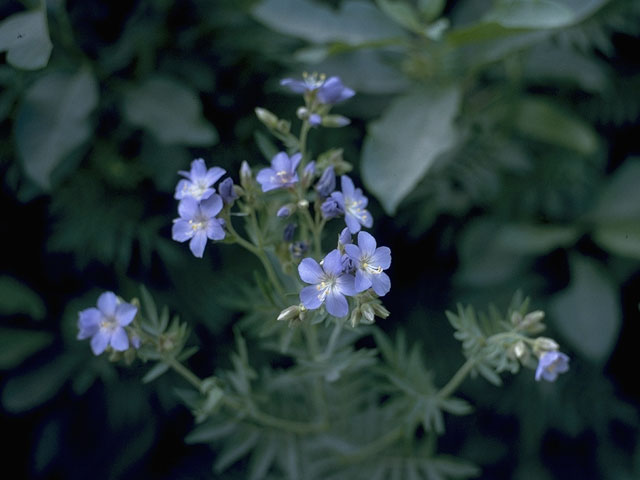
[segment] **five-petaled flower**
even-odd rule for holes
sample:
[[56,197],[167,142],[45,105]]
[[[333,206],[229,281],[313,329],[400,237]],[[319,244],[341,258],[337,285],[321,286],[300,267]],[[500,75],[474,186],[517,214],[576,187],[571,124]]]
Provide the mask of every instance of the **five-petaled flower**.
[[565,354],[556,350],[543,352],[540,357],[535,376],[536,381],[540,381],[541,378],[548,381],[552,382],[556,380],[558,374],[567,372],[569,369],[569,357]]
[[356,294],[354,287],[354,276],[343,273],[343,266],[340,253],[337,249],[330,252],[324,259],[321,267],[313,258],[306,258],[301,261],[298,267],[300,278],[311,285],[303,288],[300,293],[300,300],[307,309],[313,310],[318,308],[324,303],[328,313],[336,317],[343,317],[349,313],[349,307],[345,295],[352,296]]
[[[138,309],[134,305],[120,301],[113,292],[105,292],[98,297],[97,306],[80,311],[78,321],[79,332],[77,338],[83,340],[91,337],[91,347],[95,355],[100,355],[109,347],[117,351],[124,351],[128,349],[130,344],[127,333],[124,328],[132,322],[136,315]],[[139,343],[132,339],[133,348],[138,348]]]
[[323,74],[310,74],[304,73],[302,80],[287,78],[280,81],[281,85],[285,86],[295,93],[306,94],[315,94],[319,103],[327,105],[332,105],[348,99],[355,95],[354,90],[343,85],[341,80],[338,76],[333,76],[328,78]]
[[367,232],[362,231],[358,233],[358,245],[350,244],[345,244],[344,248],[347,256],[351,259],[356,270],[355,275],[355,288],[357,292],[363,292],[371,287],[378,296],[383,296],[390,291],[390,279],[383,271],[389,268],[391,261],[391,250],[387,247],[377,247],[375,238]]
[[202,258],[207,239],[218,240],[224,239],[225,233],[223,227],[224,221],[214,217],[223,209],[223,202],[221,196],[214,194],[200,202],[191,197],[186,197],[179,203],[178,210],[180,218],[175,219],[172,229],[172,238],[179,242],[184,242],[190,240],[189,248],[195,257]]
[[284,152],[280,152],[273,157],[271,163],[271,167],[260,170],[256,178],[261,185],[263,192],[281,188],[287,188],[292,186],[299,181],[296,171],[302,157],[302,153],[296,153],[290,157]]
[[369,200],[363,194],[361,188],[355,188],[351,179],[346,175],[341,175],[341,185],[342,191],[332,192],[331,197],[337,204],[340,210],[344,212],[345,218],[345,222],[351,233],[354,234],[360,231],[362,226],[369,228],[373,225],[373,218],[366,209]]
[[179,181],[176,187],[174,198],[180,200],[186,197],[191,197],[199,201],[208,198],[215,192],[215,188],[212,187],[214,183],[222,177],[227,172],[219,167],[214,167],[207,169],[203,159],[199,158],[192,161],[190,171],[179,171],[178,173],[186,178]]

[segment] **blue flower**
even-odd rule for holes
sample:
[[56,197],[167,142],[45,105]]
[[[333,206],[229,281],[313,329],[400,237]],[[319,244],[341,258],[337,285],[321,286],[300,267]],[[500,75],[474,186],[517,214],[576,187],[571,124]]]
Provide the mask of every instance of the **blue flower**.
[[223,206],[222,198],[219,195],[215,194],[200,202],[191,197],[186,197],[179,203],[178,210],[180,218],[174,220],[172,231],[172,238],[179,242],[184,242],[190,240],[189,248],[195,256],[201,259],[206,245],[207,239],[218,240],[224,239],[225,235],[223,228],[224,221],[215,217],[221,210]]
[[294,154],[290,157],[284,152],[280,152],[273,157],[270,168],[261,169],[256,178],[261,185],[263,193],[274,189],[291,187],[298,182],[298,176],[296,172],[297,167],[302,157],[301,153]]
[[362,226],[369,228],[373,225],[373,218],[366,209],[369,200],[364,196],[360,188],[355,188],[351,179],[344,174],[341,178],[341,182],[342,192],[333,192],[330,197],[335,201],[344,213],[345,217],[345,222],[351,233],[354,234],[360,231]]
[[543,353],[540,357],[535,376],[536,381],[540,381],[541,378],[548,381],[552,382],[556,380],[558,374],[567,372],[569,369],[569,357],[565,354],[556,350],[552,350]]
[[355,95],[354,90],[344,86],[340,78],[336,76],[329,77],[318,90],[317,95],[318,100],[322,103],[332,105],[348,99]]
[[295,93],[304,94],[315,94],[318,101],[323,104],[330,105],[341,102],[355,95],[353,90],[343,85],[339,77],[333,76],[328,78],[324,75],[315,73],[311,75],[305,73],[302,80],[297,80],[290,78],[283,79],[280,83],[288,88]]
[[336,178],[333,166],[329,165],[323,172],[321,176],[315,185],[315,189],[321,197],[326,197],[330,196],[335,189],[336,185]]
[[350,244],[345,244],[344,248],[347,255],[352,261],[356,269],[355,278],[355,288],[357,292],[361,292],[373,287],[374,292],[379,296],[383,296],[390,291],[390,279],[383,271],[389,268],[391,263],[391,253],[388,247],[377,247],[375,238],[367,232],[362,231],[358,233],[358,245]]
[[194,160],[191,164],[191,169],[189,172],[185,171],[179,171],[178,173],[186,178],[179,181],[176,187],[174,198],[180,200],[186,197],[192,197],[198,200],[206,199],[216,192],[212,185],[227,172],[219,167],[214,167],[207,170],[204,160],[201,158]]
[[312,310],[318,308],[324,303],[328,313],[336,317],[343,317],[347,315],[349,310],[348,303],[345,297],[355,295],[354,282],[354,277],[343,273],[343,269],[340,252],[336,249],[330,252],[324,259],[321,267],[313,258],[306,258],[302,260],[298,267],[300,278],[311,285],[302,289],[300,293],[300,300],[305,307]]
[[344,210],[338,201],[332,197],[328,197],[321,205],[321,211],[323,218],[328,219],[334,218],[344,214]]
[[[117,351],[126,351],[129,347],[129,339],[124,327],[130,324],[136,315],[138,309],[134,305],[120,301],[113,292],[105,292],[98,297],[97,307],[86,309],[79,312],[78,324],[79,332],[77,338],[81,340],[91,337],[91,347],[95,355],[100,355],[109,347]],[[133,345],[137,349],[135,341]]]
[[219,193],[224,203],[225,204],[233,205],[234,200],[238,198],[234,188],[234,184],[232,178],[228,177],[220,183],[218,187]]

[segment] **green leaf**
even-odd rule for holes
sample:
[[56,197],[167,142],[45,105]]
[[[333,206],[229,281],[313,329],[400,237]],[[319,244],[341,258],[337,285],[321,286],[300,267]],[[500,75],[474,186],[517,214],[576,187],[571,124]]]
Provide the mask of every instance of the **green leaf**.
[[587,357],[599,362],[606,362],[616,342],[621,324],[621,315],[618,294],[613,284],[595,262],[587,258],[576,255],[570,259],[571,273],[571,282],[568,288],[556,295],[552,301],[550,310],[554,317],[556,327],[573,347]]
[[21,364],[23,360],[47,346],[53,341],[53,336],[47,332],[24,330],[20,329],[0,328],[0,369],[11,369]]
[[630,221],[640,222],[640,169],[640,159],[634,158],[628,160],[617,169],[613,174],[598,196],[597,201],[593,209],[587,216],[600,225],[612,223],[615,224],[622,222]]
[[454,120],[459,108],[460,96],[459,90],[453,86],[446,87],[433,87],[397,98],[381,118],[371,124],[364,144],[361,168],[363,179],[369,190],[374,193],[388,214],[393,214],[402,200],[410,193],[423,176],[427,173],[437,156],[449,150],[453,145],[457,137],[457,131],[454,125]]
[[572,226],[533,224],[507,224],[499,228],[496,234],[495,241],[500,248],[506,251],[527,254],[541,255],[557,248],[565,247],[569,246],[576,241],[581,232]]
[[538,29],[555,28],[570,25],[575,19],[574,12],[565,6],[558,2],[547,0],[510,0],[508,1],[502,1],[486,15],[485,21],[494,22],[502,26],[509,28]]
[[68,379],[77,362],[75,358],[63,355],[49,361],[43,366],[24,374],[10,378],[5,384],[1,399],[3,407],[11,413],[20,413],[31,409],[45,402],[54,396]]
[[402,26],[414,32],[421,32],[423,28],[419,20],[418,13],[413,6],[403,1],[393,0],[375,0],[379,8],[389,17]]
[[342,3],[341,9],[337,11],[308,0],[263,0],[252,12],[258,21],[279,32],[307,40],[314,43],[341,42],[353,45],[403,35],[403,31],[388,19],[373,5],[368,2],[360,0],[348,0]]
[[575,115],[548,101],[533,97],[522,99],[518,107],[515,120],[515,127],[523,134],[533,139],[576,151],[583,154],[591,154],[596,150],[598,143],[598,137],[592,127]]
[[187,444],[208,443],[216,441],[228,436],[238,428],[238,424],[234,421],[228,421],[221,423],[219,419],[212,419],[198,426],[185,437],[185,441]]
[[49,35],[45,8],[32,11],[17,13],[0,23],[0,52],[7,52],[7,62],[17,68],[28,70],[33,70],[43,68],[47,65],[52,49],[52,45]]
[[149,383],[156,379],[165,373],[169,370],[169,365],[163,362],[159,362],[153,367],[143,376],[142,381],[144,383]]
[[636,221],[612,225],[604,225],[597,228],[593,233],[594,240],[605,249],[615,254],[640,260],[640,223]]
[[84,69],[74,74],[56,72],[50,73],[40,78],[29,88],[19,109],[15,124],[15,139],[19,155],[26,173],[37,185],[44,189],[51,188],[51,174],[64,158],[88,140],[92,132],[92,127],[89,116],[98,103],[98,90],[96,80],[90,71]]
[[160,143],[171,144],[180,144],[190,146],[211,146],[217,142],[218,136],[215,128],[206,121],[202,115],[202,109],[200,101],[196,93],[188,87],[169,78],[154,75],[141,84],[130,88],[125,92],[123,105],[125,117],[132,125],[146,129],[154,135]]
[[46,310],[43,302],[39,295],[22,283],[11,277],[7,276],[0,276],[0,315],[7,316],[17,314],[26,314],[37,320],[43,320]]

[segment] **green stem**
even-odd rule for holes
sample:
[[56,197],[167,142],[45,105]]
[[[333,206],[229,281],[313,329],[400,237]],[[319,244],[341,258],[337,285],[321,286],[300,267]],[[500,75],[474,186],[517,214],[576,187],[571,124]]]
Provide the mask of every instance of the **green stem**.
[[390,446],[402,437],[403,432],[402,427],[396,427],[395,429],[391,430],[386,434],[374,441],[366,445],[356,452],[344,456],[343,459],[345,463],[357,463],[368,458],[369,458]]
[[190,370],[185,366],[173,357],[167,357],[162,360],[169,365],[174,371],[180,375],[193,386],[199,391],[202,392],[202,380],[198,377]]
[[343,326],[342,322],[336,321],[335,325],[328,342],[324,353],[323,357],[328,359],[333,352],[334,348]]
[[452,394],[456,390],[472,369],[476,362],[476,358],[472,357],[465,362],[449,381],[446,385],[439,390],[437,396],[441,398],[445,398]]
[[306,167],[307,159],[306,148],[308,133],[311,127],[310,123],[305,119],[302,124],[299,139],[299,147],[302,154],[302,168]]
[[[238,244],[252,253],[260,260],[271,282],[274,286],[281,297],[285,297],[285,292],[283,287],[278,278],[274,269],[266,255],[265,251],[262,247],[253,244],[239,235],[233,226],[230,216],[226,216],[226,226],[229,231],[234,237],[235,240]],[[257,221],[254,214],[252,217],[256,223],[255,227],[257,228]]]
[[[242,403],[237,401],[230,397],[226,396],[222,398],[224,404],[233,409],[246,412],[251,419],[265,426],[271,427],[299,434],[308,434],[322,431],[327,429],[327,423],[308,423],[300,422],[279,418],[254,409],[248,411]],[[200,392],[202,392],[202,380],[199,378],[185,366],[173,357],[168,357],[163,359],[172,369],[186,380]]]

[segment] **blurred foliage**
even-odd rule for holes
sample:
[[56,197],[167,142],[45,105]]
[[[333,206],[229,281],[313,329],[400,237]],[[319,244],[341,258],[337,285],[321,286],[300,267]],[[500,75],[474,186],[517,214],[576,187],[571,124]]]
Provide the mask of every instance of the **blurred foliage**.
[[[94,303],[98,290],[113,289],[130,299],[142,283],[193,328],[200,351],[188,360],[197,372],[232,368],[244,359],[233,347],[231,327],[259,294],[246,290],[256,264],[240,260],[234,247],[211,248],[202,263],[169,240],[176,172],[199,155],[235,173],[244,159],[263,164],[269,150],[252,109],[261,105],[278,114],[295,110],[297,103],[277,87],[280,78],[306,70],[338,75],[359,94],[339,110],[353,120],[351,127],[327,133],[332,145],[344,145],[345,159],[360,160],[361,179],[379,202],[377,236],[394,250],[392,315],[383,326],[391,332],[401,325],[409,338],[423,339],[425,356],[376,334],[381,356],[397,350],[397,372],[375,372],[383,377],[402,374],[423,391],[415,401],[429,403],[430,370],[444,378],[461,359],[443,312],[458,303],[507,305],[515,289],[521,288],[549,313],[549,328],[568,345],[573,371],[556,385],[539,385],[522,375],[500,392],[474,380],[466,383],[461,394],[477,403],[476,422],[446,417],[443,450],[469,459],[482,467],[481,479],[639,478],[638,405],[640,394],[630,364],[636,360],[640,295],[640,149],[637,142],[640,110],[640,3],[633,0],[221,0],[107,2],[103,1],[7,1],[0,8],[0,160],[3,254],[0,273],[0,311],[6,320],[0,331],[1,407],[13,440],[6,458],[15,459],[18,478],[205,478],[211,475],[211,454],[207,447],[182,445],[192,422],[163,374],[153,386],[139,385],[147,366],[118,369],[103,358],[89,358],[88,347],[75,341],[77,312]],[[289,433],[272,438],[255,427],[212,422],[189,433],[188,442],[213,441],[216,472],[229,467],[224,478],[262,478],[273,461],[288,479],[321,475],[326,464],[298,465],[298,447],[321,453],[332,445],[297,444]],[[459,478],[477,473],[475,467],[434,456],[427,436],[415,456],[381,457],[367,478]],[[371,439],[387,433],[364,398],[345,411],[344,427]],[[442,418],[414,418],[425,430],[442,427]],[[263,326],[244,316],[242,324],[256,337]],[[368,358],[351,365],[369,382]],[[349,397],[349,386],[337,383],[335,398]],[[300,390],[294,377],[279,379],[283,387]],[[236,439],[224,447],[214,441],[228,435]],[[353,445],[343,445],[346,453],[358,454]],[[253,449],[250,460],[235,462]]]

